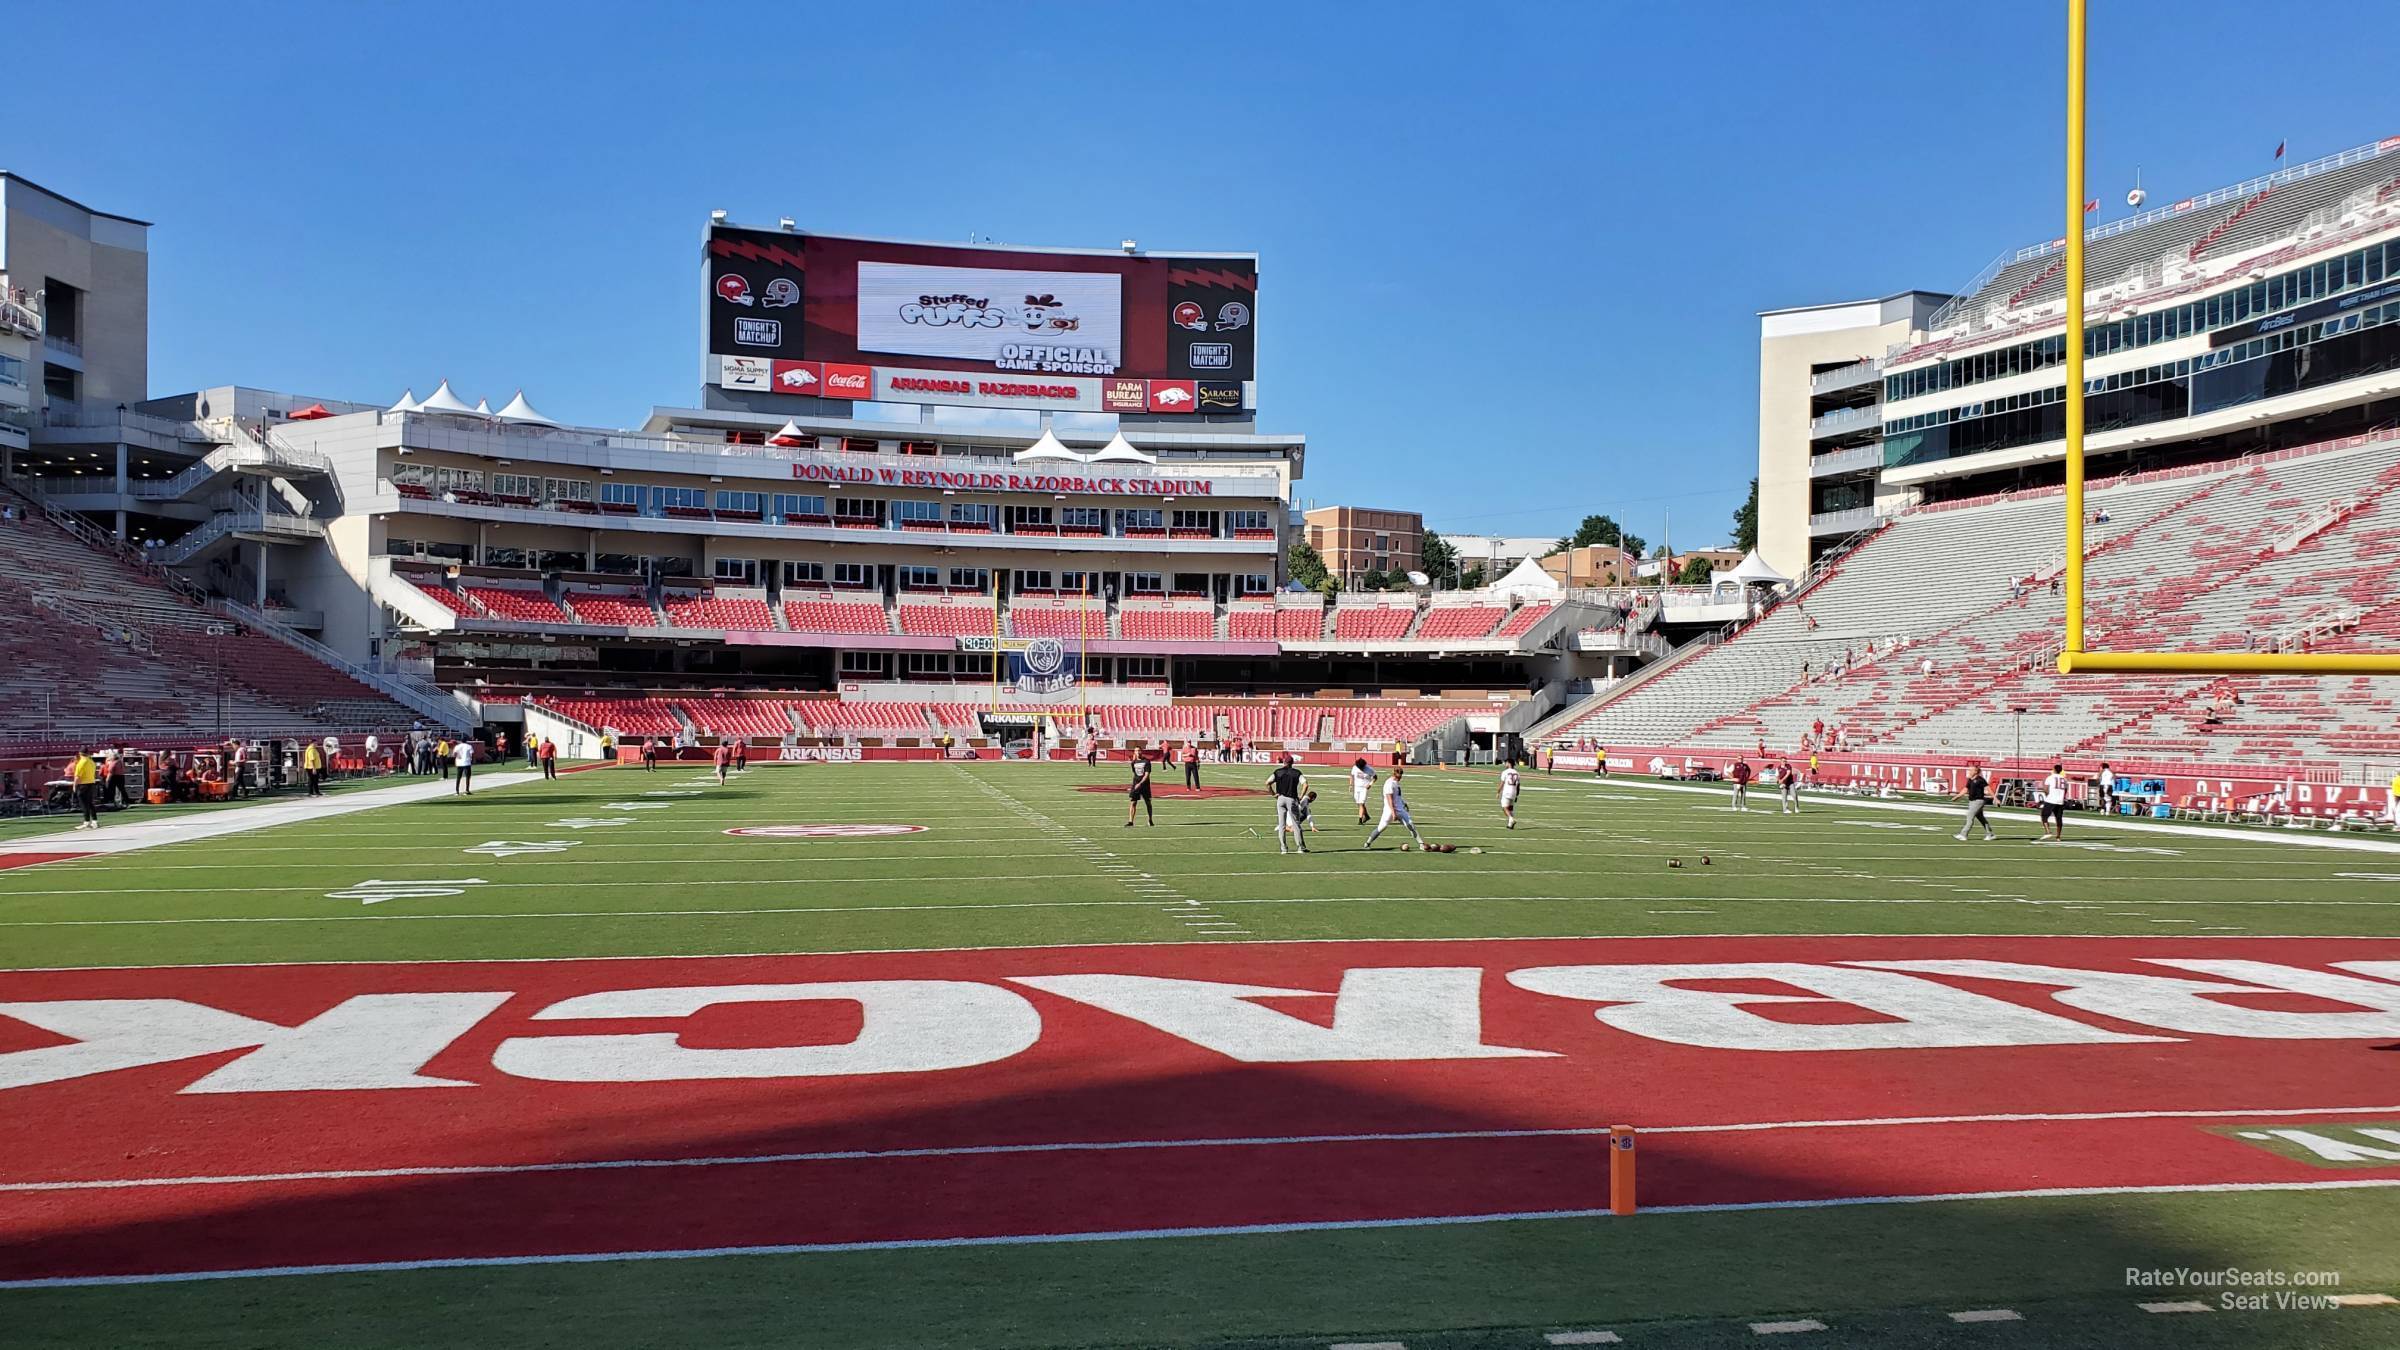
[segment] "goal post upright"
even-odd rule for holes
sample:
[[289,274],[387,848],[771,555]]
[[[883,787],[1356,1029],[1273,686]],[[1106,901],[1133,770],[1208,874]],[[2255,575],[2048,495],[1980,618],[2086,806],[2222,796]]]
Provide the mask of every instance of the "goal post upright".
[[2086,303],[2085,271],[2087,0],[2067,0],[2065,172],[2066,218],[2064,270],[2065,301],[2064,480],[2064,633],[2056,667],[2061,674],[2093,673],[2230,674],[2345,674],[2400,675],[2400,651],[2376,653],[2327,653],[2267,651],[2094,651],[2085,649],[2085,395]]

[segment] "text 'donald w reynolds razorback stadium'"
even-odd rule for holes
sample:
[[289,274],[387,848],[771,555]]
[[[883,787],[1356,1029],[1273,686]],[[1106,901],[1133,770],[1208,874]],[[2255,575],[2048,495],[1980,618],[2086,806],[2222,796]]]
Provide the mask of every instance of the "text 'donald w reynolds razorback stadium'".
[[[886,240],[720,211],[679,217],[686,247],[616,265],[688,301],[623,320],[674,334],[674,369],[624,373],[685,394],[607,427],[544,416],[538,342],[520,387],[430,369],[382,388],[151,387],[185,277],[150,242],[234,203],[166,191],[102,210],[72,178],[0,175],[0,952],[0,1344],[15,1347],[712,1346],[1462,1350],[1558,1346],[2386,1347],[2400,1342],[2400,136],[2242,175],[2097,200],[2076,92],[2066,159],[2079,236],[2015,244],[1971,221],[1954,271],[1852,299],[1756,294],[1756,467],[1654,551],[1507,440],[1526,409],[1398,383],[1454,457],[1415,480],[1297,398],[1358,308],[1280,252]],[[1460,473],[1506,481],[1534,535],[1475,534]],[[295,362],[222,344],[223,378]],[[1319,504],[1369,480],[1380,505]]]

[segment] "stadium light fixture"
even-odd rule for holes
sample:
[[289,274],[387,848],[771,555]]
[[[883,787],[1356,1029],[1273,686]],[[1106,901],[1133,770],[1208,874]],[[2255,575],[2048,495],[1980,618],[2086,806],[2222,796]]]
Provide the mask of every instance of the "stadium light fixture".
[[726,210],[720,209],[712,209],[709,214],[711,222],[721,224],[727,220],[728,214]]
[[2154,673],[2196,675],[2268,674],[2359,674],[2400,676],[2400,651],[2365,653],[2162,651],[2091,651],[2085,645],[2085,230],[2084,226],[2087,16],[2088,0],[2067,0],[2065,195],[2066,222],[2064,276],[2066,311],[2065,338],[2065,634],[2056,665],[2059,673]]

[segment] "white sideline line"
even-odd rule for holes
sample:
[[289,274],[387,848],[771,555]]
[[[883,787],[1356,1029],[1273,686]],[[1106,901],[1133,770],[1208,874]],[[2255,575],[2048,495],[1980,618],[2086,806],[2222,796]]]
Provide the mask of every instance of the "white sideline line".
[[1959,1323],[1988,1323],[2022,1321],[2022,1314],[2010,1309],[1957,1310],[1948,1314],[1949,1320]]
[[[1364,1220],[1333,1220],[1133,1230],[788,1244],[518,1256],[441,1258],[159,1273],[0,1280],[0,1289],[117,1286],[271,1277],[644,1261],[1075,1243],[1389,1229],[1609,1217],[1605,1208],[1491,1213]],[[1645,1207],[1648,1214],[1684,1214],[1956,1202],[1995,1199],[2078,1198],[2117,1195],[2243,1193],[2359,1189],[2400,1187],[2400,1179],[2338,1179],[2320,1181],[2063,1188]]]
[[[1405,1143],[1607,1136],[1610,1126],[1505,1129],[1342,1133],[1312,1135],[1059,1142],[788,1152],[775,1154],[623,1159],[511,1164],[473,1164],[162,1177],[0,1182],[0,1194],[360,1180],[776,1165],[817,1162],[1295,1146],[1359,1143]],[[2400,1105],[2239,1110],[2210,1109],[2063,1113],[2014,1113],[1641,1126],[1646,1136],[1986,1124],[2034,1124],[2132,1120],[2243,1119],[2260,1117],[2400,1114]]]
[[[2249,836],[2229,829],[2098,816],[2081,813],[2070,822],[2071,826],[2222,840],[2231,839],[2368,852],[2400,853],[2400,843],[2326,833],[2294,831],[2267,836]],[[1803,798],[1843,809],[1869,809],[1957,818],[1963,808],[1843,795]],[[1610,780],[1610,785],[1662,792],[1722,796],[1727,795],[1718,789],[1629,778]]]
[[[1105,951],[1137,952],[1152,948],[1225,945],[1164,939],[1030,945],[999,944],[950,947],[901,947],[664,954],[621,953],[563,956],[201,962],[160,964],[0,967],[0,980],[14,974],[86,972],[127,972],[339,966],[390,966],[548,964],[593,961],[707,961],[988,952],[1018,954]],[[1283,946],[1454,943],[1539,943],[1609,941],[1852,939],[1917,942],[1926,940],[2003,939],[2041,943],[2060,941],[2160,942],[2177,943],[2213,940],[2182,934],[1971,932],[1952,933],[1818,932],[1787,932],[1491,935],[1442,937],[1263,938],[1241,945],[1260,947]],[[2267,941],[2400,941],[2394,934],[2252,934],[2234,940],[2244,943]]]
[[[182,813],[163,819],[114,824],[84,836],[68,831],[20,836],[0,844],[0,858],[22,854],[71,853],[79,857],[116,854],[303,823],[452,794],[448,780],[420,780],[395,785],[316,797],[232,807],[219,812]],[[487,791],[544,780],[538,772],[487,773],[484,784]]]

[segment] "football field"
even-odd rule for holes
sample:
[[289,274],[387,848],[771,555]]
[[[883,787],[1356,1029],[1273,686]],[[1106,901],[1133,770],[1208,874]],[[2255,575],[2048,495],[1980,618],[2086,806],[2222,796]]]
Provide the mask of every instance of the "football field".
[[[1125,828],[1124,768],[975,763],[757,767],[720,787],[702,766],[612,769],[0,872],[0,1343],[28,1346],[1494,1346],[1751,1344],[2383,1346],[2400,1340],[2400,840],[2072,821],[2063,845],[2003,812],[1998,841],[1957,842],[1950,808],[1811,795],[1789,816],[1766,791],[1737,815],[1720,789],[1529,775],[1517,830],[1504,828],[1488,772],[1410,772],[1417,827],[1451,854],[1365,848],[1340,772],[1323,768],[1310,855],[1278,856],[1263,768],[1207,764],[1199,798],[1163,776],[1155,823]],[[1640,1213],[1609,1214],[1609,1126],[1637,1128]],[[72,853],[92,836],[17,833],[9,847]]]

